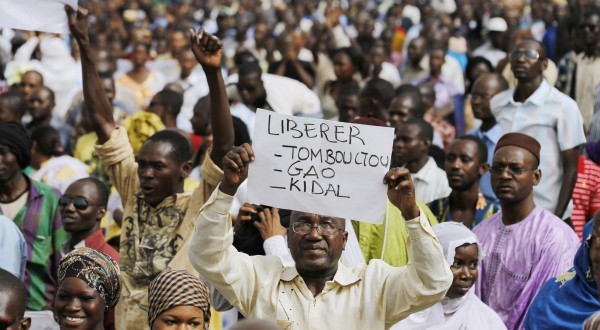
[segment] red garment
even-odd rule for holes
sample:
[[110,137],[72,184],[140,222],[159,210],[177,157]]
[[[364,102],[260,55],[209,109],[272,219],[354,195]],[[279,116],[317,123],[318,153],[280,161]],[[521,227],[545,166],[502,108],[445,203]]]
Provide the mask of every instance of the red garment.
[[85,246],[96,250],[104,253],[108,255],[112,258],[118,263],[120,262],[119,252],[115,250],[112,246],[108,245],[101,229],[100,229],[91,235],[84,239]]
[[581,240],[583,228],[589,219],[590,221],[596,212],[600,209],[600,167],[590,160],[580,155],[578,165],[577,179],[572,196],[573,204],[572,222],[575,231]]
[[193,148],[193,152],[197,152],[200,148],[201,144],[202,146],[203,138],[200,136],[196,135],[193,133],[189,133],[190,136],[192,140]]

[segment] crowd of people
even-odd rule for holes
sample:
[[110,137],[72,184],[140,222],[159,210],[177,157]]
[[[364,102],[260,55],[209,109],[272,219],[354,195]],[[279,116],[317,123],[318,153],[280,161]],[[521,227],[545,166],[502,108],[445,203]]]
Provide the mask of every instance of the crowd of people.
[[[600,186],[600,4],[587,0],[338,0],[88,0],[64,9],[70,35],[0,28],[0,329],[265,329],[600,329]],[[387,203],[380,224],[248,203],[247,170],[256,157],[252,145],[257,108],[288,115],[395,128],[389,172],[377,180],[387,187]]]

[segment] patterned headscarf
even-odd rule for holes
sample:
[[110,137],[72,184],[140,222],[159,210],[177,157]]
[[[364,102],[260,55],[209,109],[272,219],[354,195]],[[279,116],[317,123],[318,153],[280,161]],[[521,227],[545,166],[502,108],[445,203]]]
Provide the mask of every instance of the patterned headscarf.
[[59,285],[68,277],[75,277],[81,279],[101,296],[105,303],[105,311],[107,312],[113,309],[119,300],[121,290],[121,286],[119,274],[120,270],[118,264],[109,256],[103,253],[93,249],[85,247],[81,247],[72,251],[63,257],[60,262],[58,272],[58,281]]
[[204,329],[207,329],[210,321],[210,304],[209,291],[205,284],[198,278],[185,271],[168,271],[160,274],[151,282],[148,291],[149,303],[148,318],[149,326],[151,327],[156,318],[163,312],[174,307],[181,306],[193,306],[201,309],[204,313]]

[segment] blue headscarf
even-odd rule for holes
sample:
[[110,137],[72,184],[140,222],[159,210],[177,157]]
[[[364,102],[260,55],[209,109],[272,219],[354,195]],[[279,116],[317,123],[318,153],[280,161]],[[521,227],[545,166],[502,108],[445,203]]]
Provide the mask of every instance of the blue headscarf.
[[591,242],[594,220],[588,222],[584,228],[583,234],[584,240],[575,256],[573,268],[563,275],[551,279],[543,286],[530,306],[524,322],[525,329],[581,329],[584,321],[600,309],[600,302],[598,298],[598,289],[593,276],[589,253]]

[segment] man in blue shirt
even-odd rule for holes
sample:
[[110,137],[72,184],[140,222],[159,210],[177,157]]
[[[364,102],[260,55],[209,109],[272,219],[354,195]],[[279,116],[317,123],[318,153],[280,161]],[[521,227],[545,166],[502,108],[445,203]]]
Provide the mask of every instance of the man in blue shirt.
[[[474,83],[471,92],[471,104],[474,116],[481,121],[481,126],[470,131],[468,134],[477,136],[485,142],[488,152],[488,161],[491,161],[497,143],[503,134],[502,129],[491,112],[490,105],[490,99],[496,94],[509,88],[508,83],[504,77],[497,73],[487,73],[480,76]],[[490,178],[490,173],[486,172],[481,178],[479,187],[483,195],[494,198],[497,202],[497,198],[492,190]]]

